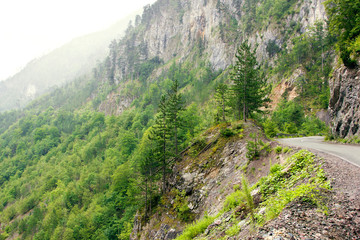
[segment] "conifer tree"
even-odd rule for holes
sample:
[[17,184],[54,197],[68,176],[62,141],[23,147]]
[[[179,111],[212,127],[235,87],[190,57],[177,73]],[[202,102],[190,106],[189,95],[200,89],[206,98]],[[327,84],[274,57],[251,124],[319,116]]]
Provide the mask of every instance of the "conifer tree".
[[[152,213],[151,212],[151,201],[152,197],[153,185],[152,184],[155,179],[157,175],[159,164],[158,160],[154,153],[153,149],[150,149],[145,155],[142,159],[140,163],[140,172],[144,179],[145,185],[145,215],[146,219],[148,216],[148,212]],[[149,206],[148,204],[149,201]]]
[[223,83],[219,83],[221,84],[218,84],[215,90],[215,96],[214,96],[217,103],[218,111],[222,117],[222,121],[225,122],[226,120],[226,107],[228,106],[229,102],[229,90],[227,85]]
[[162,187],[162,191],[165,192],[166,190],[166,175],[168,166],[167,161],[169,155],[169,139],[170,137],[168,113],[168,99],[163,95],[160,100],[158,114],[155,120],[154,130],[152,132],[151,140],[154,140],[156,146],[155,149],[156,153],[156,157],[161,161],[162,177],[163,186]]
[[255,54],[256,49],[252,50],[250,46],[247,41],[244,41],[237,50],[235,55],[236,59],[236,63],[233,67],[231,74],[231,79],[233,83],[232,89],[234,93],[235,107],[238,113],[238,117],[240,120],[242,115],[243,120],[245,121],[253,111],[260,112],[260,108],[266,105],[269,100],[266,96],[268,93],[268,88],[266,88],[266,80],[263,75],[256,59]]
[[173,84],[170,91],[167,95],[162,95],[159,105],[158,114],[156,118],[154,128],[151,135],[151,140],[154,140],[156,147],[155,146],[156,152],[155,157],[161,161],[162,177],[162,191],[165,192],[166,190],[166,177],[168,169],[168,159],[174,155],[177,159],[179,153],[178,146],[178,131],[181,126],[181,121],[179,117],[179,113],[183,110],[183,102],[181,94],[178,91],[178,81],[174,80]]
[[178,91],[179,87],[178,81],[179,80],[175,79],[171,88],[171,90],[169,93],[168,109],[169,119],[169,125],[171,129],[172,136],[174,140],[174,154],[177,159],[179,153],[178,146],[179,145],[178,140],[178,131],[181,126],[181,119],[179,119],[179,113],[184,110],[182,96]]

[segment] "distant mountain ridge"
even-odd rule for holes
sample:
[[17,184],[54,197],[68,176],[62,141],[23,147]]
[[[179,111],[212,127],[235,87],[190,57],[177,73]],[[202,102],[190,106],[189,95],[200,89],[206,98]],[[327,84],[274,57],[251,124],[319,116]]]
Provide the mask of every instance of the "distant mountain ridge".
[[119,21],[107,29],[76,38],[64,45],[39,58],[35,59],[28,63],[26,67],[18,73],[4,81],[0,82],[0,112],[8,110],[23,108],[31,101],[43,94],[48,92],[56,86],[60,86],[82,75],[89,73],[96,65],[98,61],[102,61],[108,54],[108,46],[113,39],[120,38],[128,26],[129,21],[135,18],[136,15],[142,13],[139,11],[130,15]]

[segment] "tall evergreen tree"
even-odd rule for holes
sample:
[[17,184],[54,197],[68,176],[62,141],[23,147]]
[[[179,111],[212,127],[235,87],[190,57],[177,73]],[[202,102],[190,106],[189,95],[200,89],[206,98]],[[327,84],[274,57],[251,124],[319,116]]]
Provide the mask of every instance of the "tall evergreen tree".
[[168,114],[168,100],[166,96],[162,96],[159,105],[158,114],[155,120],[154,130],[152,132],[151,140],[155,140],[154,141],[156,145],[155,149],[156,153],[156,157],[161,161],[162,177],[162,188],[163,194],[166,190],[166,176],[168,165],[167,160],[169,156],[169,146],[170,132]]
[[174,154],[177,159],[179,153],[178,144],[179,146],[178,139],[178,131],[181,126],[181,119],[179,119],[179,113],[184,110],[182,96],[179,92],[179,86],[178,81],[179,80],[175,79],[172,85],[171,90],[169,93],[168,109],[169,119],[169,125],[171,129],[172,136],[174,140]]
[[229,90],[227,85],[223,83],[219,83],[221,84],[218,84],[215,90],[215,96],[214,96],[217,103],[218,112],[222,117],[222,121],[225,122],[226,120],[226,108],[229,104]]
[[236,111],[238,112],[238,118],[241,119],[241,115],[244,121],[245,121],[253,111],[260,112],[260,108],[266,105],[267,102],[269,102],[269,98],[266,97],[268,93],[268,88],[266,88],[266,80],[263,75],[261,71],[260,67],[256,59],[255,54],[256,49],[252,50],[250,46],[247,41],[244,41],[237,50],[235,55],[236,59],[236,62],[231,73],[231,79],[233,83],[232,89],[234,93]]
[[153,149],[151,149],[145,153],[140,163],[140,172],[143,177],[143,180],[145,184],[145,190],[144,188],[145,196],[145,216],[147,219],[149,211],[151,214],[151,203],[153,188],[153,184],[152,184],[155,179],[156,178],[159,165],[158,159],[155,154]]

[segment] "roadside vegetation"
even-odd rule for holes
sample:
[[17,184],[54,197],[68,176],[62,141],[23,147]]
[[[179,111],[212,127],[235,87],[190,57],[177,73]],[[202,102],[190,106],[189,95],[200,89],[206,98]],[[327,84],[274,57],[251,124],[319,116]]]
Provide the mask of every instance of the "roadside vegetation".
[[[168,63],[156,56],[142,61],[129,38],[141,32],[151,17],[150,7],[145,9],[142,20],[137,27],[128,26],[127,37],[111,44],[109,57],[95,68],[90,76],[79,79],[33,102],[23,110],[0,113],[0,240],[15,236],[25,239],[128,239],[132,229],[135,212],[143,213],[143,222],[147,221],[161,203],[163,194],[171,190],[167,181],[174,163],[181,160],[181,153],[188,149],[191,156],[198,156],[204,148],[209,147],[215,153],[218,149],[208,144],[201,134],[206,129],[244,119],[254,121],[263,128],[266,135],[271,138],[283,135],[315,135],[328,133],[327,126],[316,117],[316,111],[328,108],[329,94],[328,80],[331,76],[332,60],[336,53],[333,45],[337,42],[343,63],[350,66],[358,56],[359,24],[346,26],[334,14],[330,16],[330,34],[321,21],[302,34],[297,23],[292,24],[296,32],[285,32],[286,40],[291,39],[291,46],[278,45],[275,41],[269,42],[266,48],[269,56],[277,56],[273,65],[258,62],[255,57],[256,46],[252,46],[245,40],[236,51],[234,65],[222,70],[214,70],[208,61],[203,40],[199,40],[187,59],[180,62],[176,56]],[[326,214],[326,207],[320,204],[318,192],[329,188],[326,177],[312,154],[305,151],[292,154],[285,165],[273,164],[268,175],[251,188],[244,176],[241,188],[235,190],[226,200],[222,213],[241,209],[246,220],[258,226],[278,215],[286,204],[297,199],[310,202]],[[246,0],[244,8],[250,12],[244,18],[245,25],[240,26],[235,17],[225,13],[224,19],[228,24],[218,26],[223,41],[240,38],[236,33],[240,27],[248,33],[263,27],[263,23],[272,16],[280,26],[281,20],[297,11],[296,2],[282,0],[270,1]],[[268,110],[270,87],[267,80],[272,79],[282,80],[290,77],[296,69],[302,73],[294,83],[298,96],[290,100],[286,91],[272,113]],[[110,116],[99,112],[100,106],[108,100],[109,94],[119,95],[117,105],[124,97],[131,105],[117,116]],[[219,215],[205,217],[190,224],[178,239],[189,239],[202,234]],[[247,160],[251,161],[274,150],[252,134],[247,143]],[[172,191],[176,199],[175,210],[179,219],[185,222],[192,222],[195,218],[189,212],[184,192]],[[239,124],[231,128],[221,128],[218,145],[233,137],[244,138],[243,127]],[[113,59],[127,61],[129,72],[119,84]],[[357,17],[359,5],[355,3],[328,0],[327,8],[330,13],[338,6],[348,14],[346,3],[356,10]],[[235,215],[233,226],[225,231],[228,236],[235,236],[241,229],[237,224],[240,220]],[[257,187],[264,198],[261,203],[253,203],[251,193]],[[116,56],[120,42],[125,44],[127,53],[123,56]],[[275,148],[276,153],[289,153],[291,149]],[[218,1],[217,10],[225,11],[222,4]],[[259,212],[260,208],[266,208],[264,213]],[[349,43],[349,50],[343,47]],[[254,15],[258,21],[252,22]]]

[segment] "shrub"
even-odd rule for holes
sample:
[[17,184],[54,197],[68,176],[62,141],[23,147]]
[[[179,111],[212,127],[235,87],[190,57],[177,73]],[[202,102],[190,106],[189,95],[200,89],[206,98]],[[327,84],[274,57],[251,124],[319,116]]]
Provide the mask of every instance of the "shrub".
[[230,137],[235,135],[235,131],[234,133],[231,129],[227,128],[224,128],[226,129],[221,129],[220,132],[221,136],[224,137]]
[[275,122],[270,120],[266,120],[264,124],[263,125],[266,136],[272,138],[276,136],[276,135],[279,131]]
[[177,213],[177,216],[184,221],[189,221],[193,219],[193,215],[189,207],[188,206],[188,201],[186,195],[185,197],[186,192],[185,191],[179,192],[181,191],[176,190],[176,195],[175,200],[173,205],[174,209]]
[[225,211],[229,211],[229,210],[233,209],[238,206],[242,203],[244,202],[244,197],[245,197],[242,191],[240,190],[238,190],[227,196],[224,202],[224,209]]
[[238,234],[241,230],[241,228],[236,224],[235,224],[227,230],[226,231],[226,235],[229,236],[234,236]]
[[282,151],[284,153],[286,153],[290,151],[291,149],[288,147],[284,147]]
[[246,147],[247,151],[246,156],[248,160],[253,160],[258,158],[260,154],[257,144],[255,141],[247,141],[247,143]]
[[276,146],[274,149],[275,153],[280,154],[282,151],[282,146]]

